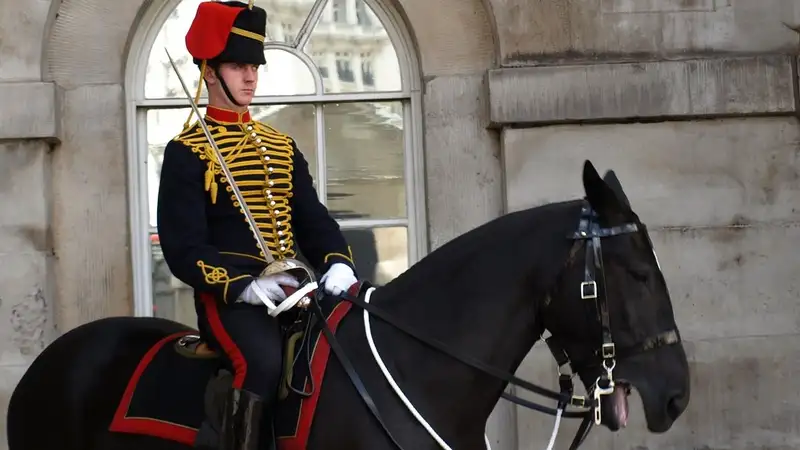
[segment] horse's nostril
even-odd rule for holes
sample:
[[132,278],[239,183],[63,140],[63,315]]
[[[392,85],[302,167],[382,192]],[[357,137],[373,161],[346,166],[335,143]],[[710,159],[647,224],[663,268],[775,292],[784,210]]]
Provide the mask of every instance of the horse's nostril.
[[675,420],[678,418],[685,408],[687,403],[686,401],[687,397],[681,393],[677,393],[672,395],[667,404],[667,412],[671,419]]

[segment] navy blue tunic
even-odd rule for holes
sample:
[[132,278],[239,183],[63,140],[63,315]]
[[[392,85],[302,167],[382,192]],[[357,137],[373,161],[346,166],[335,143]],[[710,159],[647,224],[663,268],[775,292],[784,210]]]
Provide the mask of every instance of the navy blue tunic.
[[[246,287],[266,266],[266,261],[214,153],[199,124],[195,123],[166,145],[161,172],[157,217],[158,232],[166,263],[174,275],[197,291],[210,293],[217,299],[233,303]],[[248,112],[241,114],[209,106],[206,118],[207,125],[274,258],[295,258],[299,250],[316,271],[323,273],[334,263],[343,263],[355,270],[351,251],[338,225],[318,198],[305,158],[292,138],[262,123],[251,120]]]

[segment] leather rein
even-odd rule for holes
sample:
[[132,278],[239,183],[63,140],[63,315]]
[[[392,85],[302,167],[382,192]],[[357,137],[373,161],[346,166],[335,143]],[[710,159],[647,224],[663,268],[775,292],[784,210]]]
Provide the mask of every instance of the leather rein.
[[[605,277],[602,256],[601,239],[619,235],[638,232],[644,225],[632,223],[606,228],[600,227],[597,215],[586,201],[582,208],[578,229],[566,236],[578,243],[583,242],[586,246],[584,278],[580,285],[581,299],[594,301],[601,328],[601,345],[592,355],[600,360],[603,371],[592,386],[588,396],[575,395],[573,379],[575,366],[558,340],[551,336],[545,340],[559,367],[559,392],[544,388],[488,365],[445,344],[439,340],[424,336],[417,330],[407,324],[402,323],[374,305],[366,302],[354,295],[343,293],[340,297],[356,305],[430,347],[482,372],[507,383],[557,401],[557,409],[541,405],[506,392],[501,393],[501,397],[515,404],[550,415],[583,419],[569,450],[576,450],[587,437],[592,425],[599,425],[601,421],[601,397],[614,392],[615,384],[613,373],[618,358],[623,359],[634,354],[681,342],[676,328],[650,337],[640,343],[618,351],[611,335]],[[403,449],[386,425],[360,377],[328,325],[319,303],[322,295],[318,290],[309,306],[313,319],[321,321],[323,333],[358,392],[387,435],[398,449]],[[313,391],[313,384],[310,392],[292,390],[302,396],[309,396]],[[568,406],[585,409],[578,411],[565,411]],[[563,368],[571,365],[572,375]]]

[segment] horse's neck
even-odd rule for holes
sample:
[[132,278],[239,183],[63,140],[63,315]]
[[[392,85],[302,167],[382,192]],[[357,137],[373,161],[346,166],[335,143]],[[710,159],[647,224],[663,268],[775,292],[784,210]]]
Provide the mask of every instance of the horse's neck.
[[[557,230],[530,230],[541,235],[535,240],[539,254],[528,253],[526,258],[459,261],[460,269],[450,274],[444,272],[414,288],[393,289],[389,286],[376,292],[376,303],[395,317],[417,329],[424,335],[439,340],[460,353],[507,373],[514,373],[542,331],[537,315],[538,306],[545,293],[544,278],[553,276],[553,267],[562,263],[569,249],[565,240],[555,238],[555,233],[564,233]],[[504,383],[427,346],[375,319],[372,327],[378,345],[387,350],[380,352],[391,358],[394,372],[406,377],[398,383],[420,412],[435,428],[444,427],[443,431],[453,437],[466,427],[482,427],[501,395]]]

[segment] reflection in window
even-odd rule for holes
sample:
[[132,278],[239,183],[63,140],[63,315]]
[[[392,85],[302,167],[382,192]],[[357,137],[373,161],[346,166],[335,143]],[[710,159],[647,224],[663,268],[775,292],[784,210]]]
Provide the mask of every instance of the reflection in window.
[[390,219],[406,217],[405,167],[402,107],[400,102],[365,103],[350,103],[328,104],[324,106],[324,117],[327,130],[326,137],[326,168],[328,192],[328,204],[332,214],[339,219]]
[[[328,4],[331,9],[329,17],[327,11],[323,11],[322,19],[316,24],[304,49],[305,53],[312,54],[320,67],[326,67],[323,83],[325,92],[336,93],[349,93],[375,91],[400,91],[402,87],[399,64],[396,52],[386,30],[366,3],[361,0],[356,0],[355,5],[354,17],[351,22],[333,20],[337,17],[343,17],[344,13],[339,13],[337,5],[346,3],[333,1]],[[364,60],[366,62],[368,70],[364,70]]]
[[347,22],[346,11],[347,13],[346,6],[346,0],[332,0],[333,18],[333,22],[343,24]]
[[374,284],[382,285],[387,283],[401,274],[407,269],[409,264],[408,255],[407,229],[403,227],[380,227],[382,228],[345,230],[344,235],[351,247],[359,277],[368,280]]
[[365,86],[374,86],[374,75],[372,69],[372,65],[370,59],[370,55],[362,55],[361,70],[362,74],[362,81]]
[[356,20],[358,24],[367,27],[371,26],[372,20],[370,16],[370,12],[367,7],[363,0],[355,0],[356,12]]
[[351,66],[349,59],[348,61],[349,54],[345,54],[341,55],[337,53],[336,65],[337,69],[337,74],[340,81],[351,82],[355,81],[354,75]]

